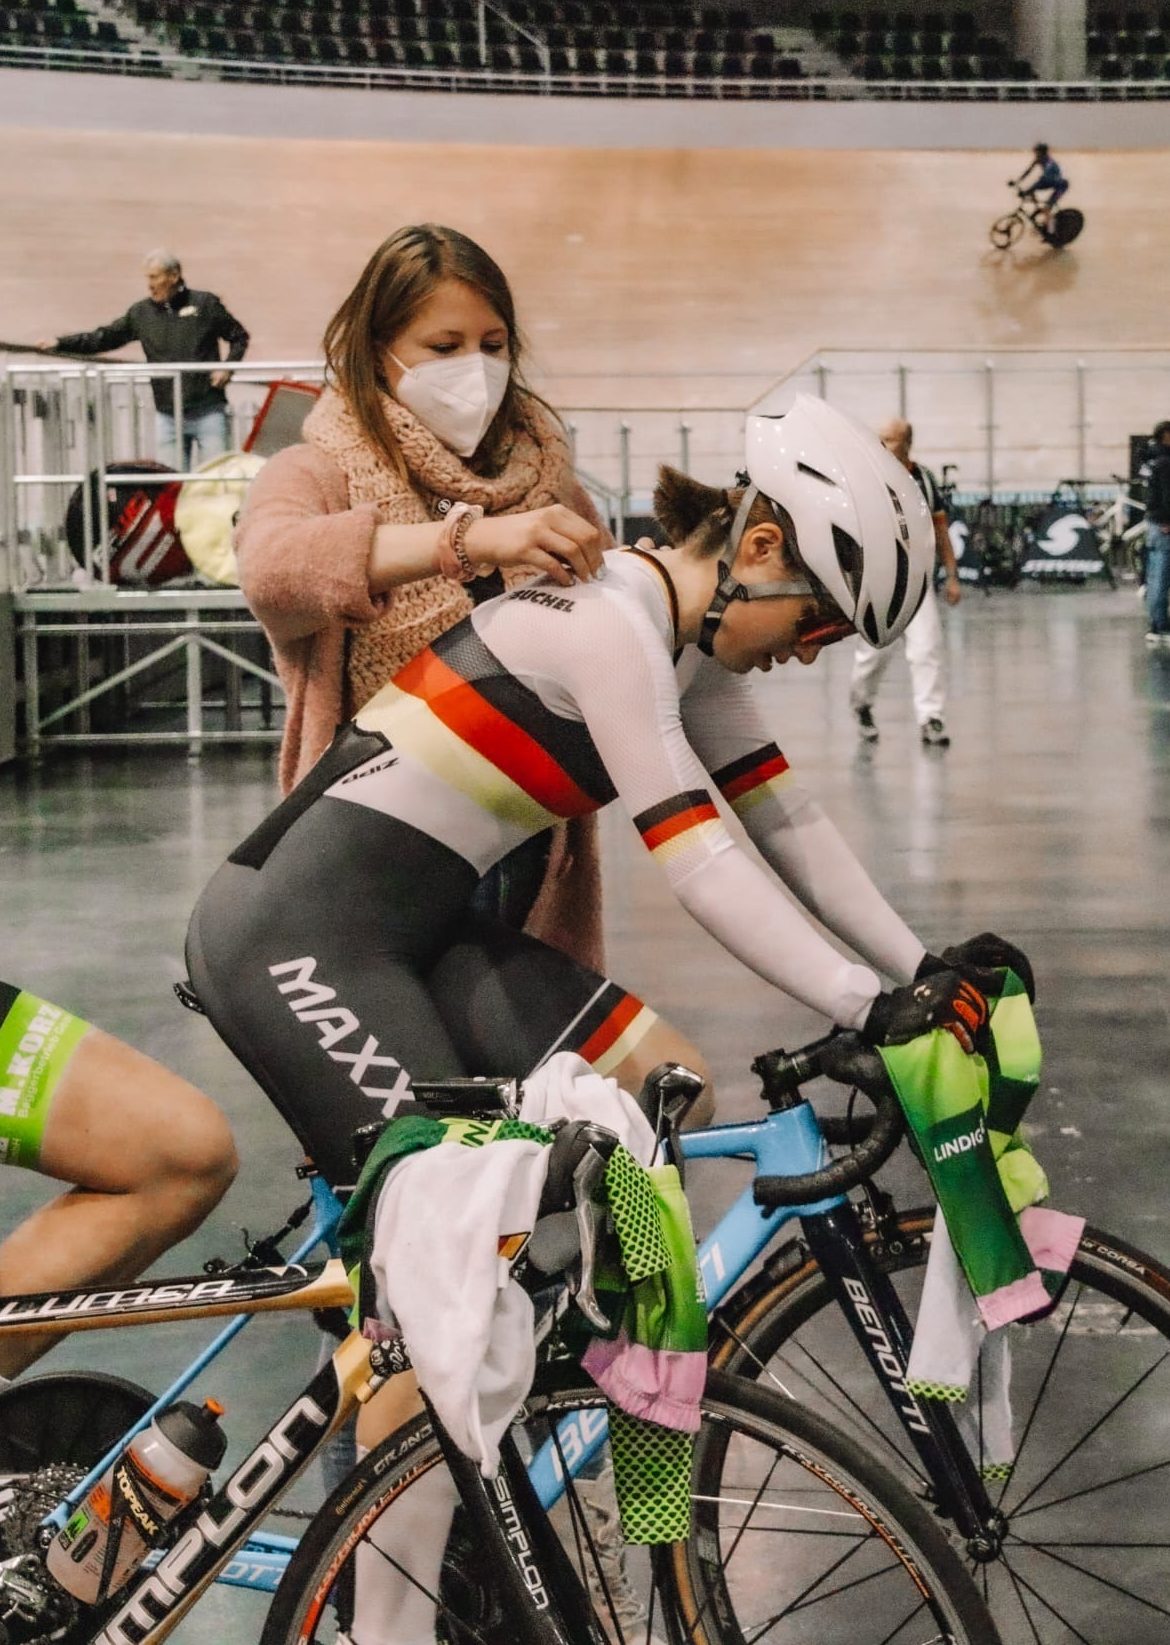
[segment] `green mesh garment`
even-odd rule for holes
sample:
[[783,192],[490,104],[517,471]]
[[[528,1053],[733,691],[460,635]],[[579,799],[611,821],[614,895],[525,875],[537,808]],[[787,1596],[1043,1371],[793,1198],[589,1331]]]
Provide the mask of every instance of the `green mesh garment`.
[[624,1541],[632,1545],[654,1545],[684,1540],[691,1532],[691,1475],[693,1436],[633,1417],[609,1403],[609,1428],[617,1497]]

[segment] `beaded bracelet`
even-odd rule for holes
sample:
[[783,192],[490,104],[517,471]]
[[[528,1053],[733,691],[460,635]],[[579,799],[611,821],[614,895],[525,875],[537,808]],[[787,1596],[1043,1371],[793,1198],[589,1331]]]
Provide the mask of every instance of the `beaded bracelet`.
[[470,560],[463,545],[463,539],[470,526],[484,515],[483,507],[456,501],[446,512],[438,542],[438,567],[441,574],[451,581],[467,584],[481,574]]

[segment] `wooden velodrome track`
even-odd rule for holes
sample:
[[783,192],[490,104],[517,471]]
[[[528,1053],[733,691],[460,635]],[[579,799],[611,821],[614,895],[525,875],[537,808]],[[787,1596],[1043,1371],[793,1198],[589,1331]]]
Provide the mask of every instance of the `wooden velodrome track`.
[[580,405],[743,405],[815,347],[1160,346],[1167,336],[1166,276],[1170,255],[1163,153],[1062,153],[1089,227],[1073,250],[1052,255],[1032,239],[1004,258],[990,253],[987,224],[1011,204],[1004,180],[1024,162],[1004,153],[638,150],[474,146],[0,130],[0,335],[29,340],[110,320],[143,292],[140,257],[154,245],[174,248],[192,284],[217,291],[252,331],[252,358],[313,359],[326,318],[379,239],[400,223],[427,219],[448,222],[483,240],[512,277],[538,378],[555,400]]

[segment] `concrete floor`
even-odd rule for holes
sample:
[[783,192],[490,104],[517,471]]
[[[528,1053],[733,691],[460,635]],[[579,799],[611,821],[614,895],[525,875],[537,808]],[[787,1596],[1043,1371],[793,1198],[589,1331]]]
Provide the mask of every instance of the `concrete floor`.
[[[917,743],[904,660],[896,661],[875,710],[882,738],[873,749],[858,746],[847,704],[848,649],[840,646],[808,671],[792,665],[760,682],[782,746],[911,925],[933,946],[990,928],[1021,942],[1035,962],[1047,1066],[1032,1129],[1058,1203],[1170,1258],[1166,1184],[1170,1142],[1170,651],[1147,652],[1134,591],[1024,589],[985,597],[971,592],[948,618],[951,749],[925,750]],[[241,1224],[254,1232],[277,1226],[298,1195],[295,1142],[205,1021],[181,1010],[172,997],[189,907],[213,869],[270,806],[276,794],[273,756],[256,751],[216,752],[191,769],[180,756],[147,751],[53,755],[40,771],[0,771],[0,975],[63,1003],[174,1066],[221,1102],[235,1126],[244,1168],[222,1208],[162,1269],[192,1273],[209,1254],[237,1252]],[[719,1077],[722,1116],[748,1117],[756,1103],[747,1066],[757,1050],[811,1038],[823,1025],[733,963],[677,906],[623,816],[604,819],[610,971],[681,1025],[706,1051]],[[316,1337],[305,1319],[260,1321],[205,1380],[226,1403],[234,1451],[306,1380]],[[207,1326],[152,1330],[147,1357],[140,1333],[91,1334],[61,1347],[48,1364],[99,1366],[159,1387],[208,1335]],[[703,1226],[728,1201],[737,1167],[722,1164],[693,1172],[696,1219]],[[14,1170],[3,1175],[6,1227],[50,1191],[40,1178]]]

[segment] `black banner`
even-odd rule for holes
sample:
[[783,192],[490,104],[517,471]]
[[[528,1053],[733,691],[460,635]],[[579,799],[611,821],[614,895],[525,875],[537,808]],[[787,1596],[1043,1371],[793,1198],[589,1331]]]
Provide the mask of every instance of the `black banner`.
[[1039,580],[1084,579],[1091,576],[1109,577],[1096,532],[1073,502],[1057,502],[1041,513],[1032,530],[1020,571],[1023,576]]

